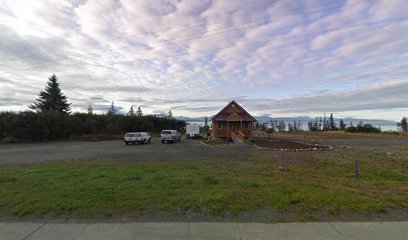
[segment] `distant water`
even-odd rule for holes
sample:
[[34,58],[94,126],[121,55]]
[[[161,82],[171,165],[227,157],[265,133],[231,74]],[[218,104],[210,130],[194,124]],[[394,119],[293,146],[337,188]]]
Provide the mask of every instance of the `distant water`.
[[[195,125],[204,126],[205,122],[195,121],[191,121],[186,123],[189,125]],[[212,122],[208,121],[208,125],[211,125],[211,123]]]
[[[371,123],[367,121],[363,123],[369,123],[376,127],[381,127],[381,130],[384,131],[396,131],[398,130],[396,124],[391,124],[385,123],[381,124],[375,123]],[[192,122],[187,122],[187,124],[204,126],[204,122],[197,121],[190,121]],[[301,126],[304,131],[307,131],[308,129],[308,123],[306,122],[301,122]],[[293,123],[291,122],[285,122],[285,123],[287,127],[288,123]],[[208,125],[211,125],[211,123],[209,120]],[[356,123],[353,125],[357,125],[359,123]],[[348,127],[348,125],[350,124],[346,123]]]
[[382,125],[378,125],[380,126],[382,131],[396,131],[398,130],[396,124],[391,125],[389,124],[384,124]]

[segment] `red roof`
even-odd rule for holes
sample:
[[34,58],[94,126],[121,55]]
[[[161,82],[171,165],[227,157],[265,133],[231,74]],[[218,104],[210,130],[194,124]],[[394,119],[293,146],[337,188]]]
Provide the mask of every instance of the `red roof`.
[[232,113],[224,112],[230,105],[235,104],[236,107],[240,108],[243,112],[239,113],[237,111],[236,115],[237,114],[245,121],[255,121],[257,120],[253,117],[243,108],[237,103],[233,100],[227,105],[218,113],[211,118],[211,120],[222,121],[227,119],[231,114]]

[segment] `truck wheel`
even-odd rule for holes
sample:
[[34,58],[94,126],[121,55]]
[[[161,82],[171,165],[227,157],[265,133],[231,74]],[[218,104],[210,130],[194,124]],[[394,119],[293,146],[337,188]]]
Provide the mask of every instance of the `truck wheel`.
[[160,141],[163,143],[161,144],[164,144],[164,140]]
[[130,143],[126,141],[125,144],[128,145]]

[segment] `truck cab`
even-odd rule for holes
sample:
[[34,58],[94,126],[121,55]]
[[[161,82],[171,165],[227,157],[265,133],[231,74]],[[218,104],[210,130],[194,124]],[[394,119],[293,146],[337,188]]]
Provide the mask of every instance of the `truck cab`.
[[163,143],[168,142],[180,142],[180,135],[178,131],[176,130],[162,130],[160,135],[162,144]]
[[136,144],[134,143],[139,143],[143,144],[146,143],[150,143],[151,139],[151,137],[149,133],[145,132],[130,132],[125,134],[124,139],[125,144],[128,145],[129,143]]

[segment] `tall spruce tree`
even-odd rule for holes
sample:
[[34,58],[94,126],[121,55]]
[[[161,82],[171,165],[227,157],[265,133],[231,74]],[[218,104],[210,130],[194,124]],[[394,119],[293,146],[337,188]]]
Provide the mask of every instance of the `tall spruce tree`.
[[406,117],[403,117],[399,123],[397,125],[403,133],[404,132],[408,132],[408,122]]
[[68,103],[67,98],[61,91],[57,77],[53,74],[48,80],[47,85],[44,90],[40,92],[39,96],[34,104],[30,105],[29,104],[29,108],[41,112],[51,112],[49,111],[59,112],[67,114],[71,113],[71,103]]
[[87,110],[88,115],[93,115],[93,108],[91,104],[90,104]]
[[140,117],[141,116],[143,116],[143,114],[142,110],[140,106],[138,106],[137,110],[136,115]]
[[333,113],[331,113],[329,119],[329,126],[331,131],[333,131],[337,130],[337,128],[336,124],[334,120]]
[[107,114],[108,115],[115,115],[117,113],[117,109],[115,105],[114,106],[114,101],[112,101],[112,102],[108,109]]
[[171,110],[170,109],[167,115],[167,118],[173,118],[173,114]]
[[343,120],[344,119],[340,119],[340,121],[339,126],[341,130],[345,130],[346,126],[346,125]]
[[128,115],[133,117],[134,115],[135,117],[135,114],[133,106],[131,106],[129,111],[128,114]]

